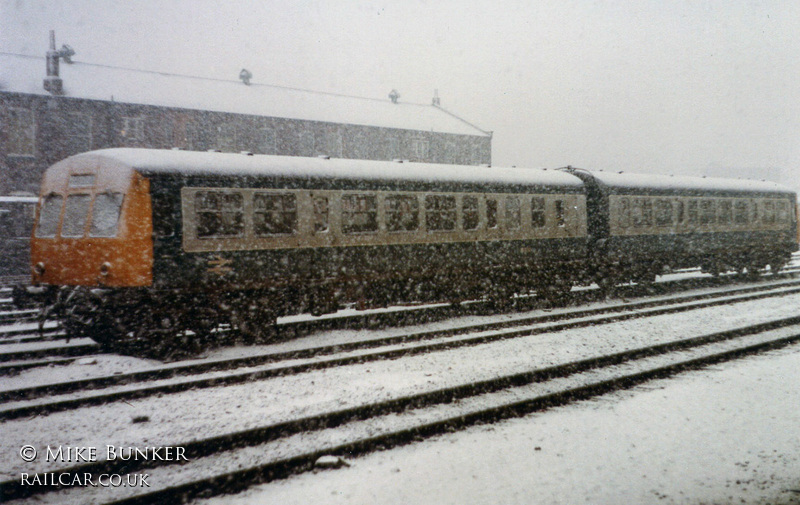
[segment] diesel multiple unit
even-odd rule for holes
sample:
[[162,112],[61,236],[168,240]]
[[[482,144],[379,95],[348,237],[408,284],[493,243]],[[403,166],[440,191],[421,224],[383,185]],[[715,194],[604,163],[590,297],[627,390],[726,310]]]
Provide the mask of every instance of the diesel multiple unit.
[[516,293],[535,291],[553,299],[564,295],[574,284],[596,281],[605,287],[627,281],[649,281],[666,268],[702,266],[706,271],[779,269],[797,247],[797,206],[795,193],[774,183],[715,179],[634,175],[577,170],[505,169],[411,163],[136,149],[109,149],[76,155],[52,166],[44,176],[31,245],[32,293],[45,300],[49,310],[61,315],[70,334],[89,336],[112,348],[134,351],[170,346],[198,347],[215,335],[220,324],[230,324],[254,339],[263,338],[278,316],[308,311],[315,314],[335,311],[343,305],[376,306],[407,301],[454,301],[485,296],[500,303]]

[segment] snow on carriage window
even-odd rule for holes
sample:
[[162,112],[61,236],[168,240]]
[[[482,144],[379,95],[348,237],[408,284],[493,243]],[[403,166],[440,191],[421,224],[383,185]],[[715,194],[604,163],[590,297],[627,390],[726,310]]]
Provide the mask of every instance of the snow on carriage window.
[[661,226],[667,226],[672,224],[672,201],[660,199],[656,201],[656,225]]
[[312,197],[314,213],[314,233],[323,233],[329,231],[329,205],[328,198],[323,196],[316,196]]
[[77,174],[69,176],[69,187],[73,188],[90,187],[94,186],[95,178],[95,174]]
[[87,194],[74,194],[67,197],[61,233],[62,237],[76,238],[84,236],[85,227],[91,201],[91,196]]
[[679,224],[683,224],[685,220],[685,204],[683,200],[678,200],[674,203],[676,203],[677,211],[677,221]]
[[718,204],[718,220],[719,224],[729,225],[732,221],[732,202],[729,200],[721,200]]
[[698,200],[692,200],[688,202],[688,220],[690,224],[698,224]]
[[462,212],[463,230],[476,230],[479,225],[479,221],[478,198],[474,196],[464,196],[462,203]]
[[241,193],[231,193],[215,191],[201,191],[195,195],[195,206],[197,217],[197,238],[206,238],[226,236],[242,236],[244,228],[243,197]]
[[508,229],[518,229],[521,225],[521,203],[519,197],[507,197],[505,201],[506,219]]
[[777,220],[781,223],[785,223],[790,221],[789,217],[788,206],[786,201],[779,201],[776,203],[777,207]]
[[531,211],[532,227],[544,227],[546,222],[545,213],[545,199],[542,197],[532,197],[531,202]]
[[377,209],[376,196],[364,194],[352,194],[342,196],[342,231],[345,233],[359,233],[374,232],[378,230]]
[[565,208],[563,200],[557,200],[553,203],[555,203],[555,212],[556,222],[558,227],[566,227],[565,214]]
[[647,199],[637,198],[633,199],[632,212],[632,217],[633,225],[638,227],[643,226],[652,226],[652,202]]
[[627,198],[623,198],[620,200],[619,213],[619,223],[620,227],[625,228],[629,227],[631,224],[631,209],[630,200]]
[[296,196],[293,194],[260,194],[256,193],[253,199],[253,218],[254,232],[258,236],[288,234],[292,234],[296,232],[297,228],[297,213]]
[[486,208],[487,228],[492,229],[496,229],[498,226],[498,201],[495,199],[486,199]]
[[748,218],[747,209],[747,205],[746,201],[742,200],[737,200],[734,205],[734,224],[747,224],[747,216]]
[[439,195],[427,195],[425,199],[426,226],[429,231],[447,231],[456,229],[456,200],[455,196]]
[[714,223],[716,218],[715,209],[715,200],[704,199],[700,201],[700,223],[705,224]]
[[762,216],[763,222],[767,224],[771,224],[775,223],[776,216],[775,211],[775,206],[774,202],[770,201],[765,201],[763,207],[763,211]]
[[391,232],[404,231],[413,231],[419,229],[419,203],[416,196],[408,195],[391,195],[386,197],[385,201],[386,223],[387,231]]
[[95,237],[112,237],[116,236],[123,197],[123,193],[115,193],[108,192],[96,195],[92,213],[92,220],[90,236]]
[[63,196],[56,194],[52,194],[45,197],[40,212],[38,226],[36,232],[36,237],[43,238],[50,238],[55,237],[63,201]]

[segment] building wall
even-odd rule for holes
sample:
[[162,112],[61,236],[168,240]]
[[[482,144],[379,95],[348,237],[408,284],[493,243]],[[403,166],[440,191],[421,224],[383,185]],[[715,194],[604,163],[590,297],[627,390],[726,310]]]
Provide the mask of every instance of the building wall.
[[225,113],[62,97],[0,92],[0,195],[16,191],[26,191],[37,194],[39,182],[44,171],[48,166],[68,156],[89,150],[113,147],[183,148],[190,150],[218,149],[224,152],[249,151],[258,154],[276,154],[294,156],[310,156],[325,155],[337,158],[389,160],[398,158],[414,161],[476,165],[491,163],[491,137],[453,134]]

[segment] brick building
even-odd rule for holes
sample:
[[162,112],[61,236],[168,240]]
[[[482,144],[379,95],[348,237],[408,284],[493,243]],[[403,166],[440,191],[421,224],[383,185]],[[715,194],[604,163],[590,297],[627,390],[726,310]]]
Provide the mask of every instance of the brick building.
[[436,97],[431,104],[406,103],[395,98],[379,100],[253,83],[243,70],[240,80],[208,79],[68,61],[53,47],[46,58],[0,53],[0,195],[18,191],[36,192],[43,171],[52,163],[79,152],[109,147],[182,148],[192,150],[250,151],[254,153],[385,160],[400,159],[415,161],[480,165],[491,163],[491,134],[440,107]]

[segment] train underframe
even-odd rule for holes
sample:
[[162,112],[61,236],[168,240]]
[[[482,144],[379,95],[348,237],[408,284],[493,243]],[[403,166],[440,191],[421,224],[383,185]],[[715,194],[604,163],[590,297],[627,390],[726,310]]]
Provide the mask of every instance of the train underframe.
[[[573,264],[544,265],[534,273],[521,267],[483,272],[459,271],[407,277],[389,276],[365,278],[297,279],[291,284],[241,287],[221,284],[205,290],[192,292],[185,287],[172,289],[87,287],[83,286],[31,287],[27,298],[37,300],[42,308],[40,319],[59,318],[69,338],[92,338],[108,350],[163,359],[196,353],[220,343],[236,340],[251,343],[269,342],[276,336],[276,321],[279,316],[303,313],[322,315],[350,306],[360,309],[385,307],[391,304],[448,302],[453,303],[484,298],[498,307],[510,306],[515,295],[536,292],[554,304],[563,303],[573,285],[585,274],[582,262]],[[570,270],[577,275],[565,275]],[[15,297],[22,302],[25,296]]]
[[[741,250],[735,253],[720,252],[701,256],[658,255],[645,257],[606,252],[594,255],[590,261],[563,261],[539,264],[535,270],[524,264],[486,269],[431,270],[420,267],[415,276],[406,270],[403,275],[375,274],[363,277],[297,278],[282,284],[202,284],[205,289],[192,291],[190,286],[169,288],[39,287],[29,287],[28,298],[37,300],[43,308],[40,319],[59,318],[70,338],[91,337],[105,348],[116,352],[167,359],[194,354],[210,347],[236,339],[248,343],[268,342],[276,336],[276,321],[279,316],[303,313],[322,315],[350,306],[360,309],[383,307],[391,304],[447,302],[453,303],[484,298],[499,308],[511,305],[515,295],[535,293],[552,304],[564,303],[573,285],[596,282],[609,293],[616,285],[631,282],[647,284],[669,269],[701,266],[702,270],[715,274],[733,270],[755,276],[767,266],[775,273],[790,260],[790,251],[773,250],[754,253]],[[23,301],[26,296],[14,296]]]

